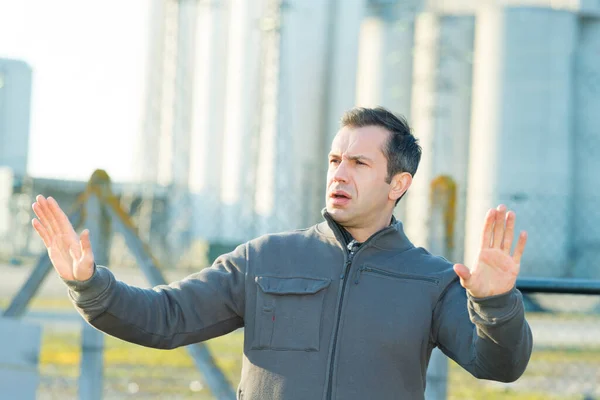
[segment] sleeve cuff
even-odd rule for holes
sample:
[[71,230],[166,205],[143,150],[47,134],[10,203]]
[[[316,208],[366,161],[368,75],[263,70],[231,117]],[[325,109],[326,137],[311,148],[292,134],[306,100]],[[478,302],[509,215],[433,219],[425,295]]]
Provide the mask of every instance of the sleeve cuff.
[[69,293],[74,302],[80,303],[93,300],[99,297],[110,285],[113,278],[112,274],[106,267],[95,265],[93,275],[88,280],[84,281],[69,280],[63,279],[63,281],[69,289]]
[[476,319],[485,321],[492,324],[496,324],[511,318],[521,310],[522,297],[519,291],[515,287],[510,291],[503,294],[480,298],[473,297],[468,294],[469,311],[470,311],[472,317],[478,316]]

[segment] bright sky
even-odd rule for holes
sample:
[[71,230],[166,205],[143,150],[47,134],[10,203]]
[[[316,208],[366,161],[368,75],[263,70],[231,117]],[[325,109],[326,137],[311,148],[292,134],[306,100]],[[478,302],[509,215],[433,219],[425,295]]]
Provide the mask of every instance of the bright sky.
[[131,180],[134,176],[135,144],[140,131],[146,68],[149,6],[152,2],[141,0],[104,0],[100,1],[62,0],[0,0],[0,57],[26,61],[33,68],[33,89],[32,98],[29,173],[34,176],[87,180],[95,168],[104,168],[116,180]]

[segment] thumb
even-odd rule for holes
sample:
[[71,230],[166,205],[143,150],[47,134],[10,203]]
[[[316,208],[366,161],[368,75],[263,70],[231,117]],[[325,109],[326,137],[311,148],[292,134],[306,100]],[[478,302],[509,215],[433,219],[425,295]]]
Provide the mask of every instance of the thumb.
[[94,258],[93,254],[90,240],[89,235],[89,230],[85,229],[82,233],[80,237],[81,257],[76,264],[74,275],[77,280],[84,281],[88,279],[93,275],[94,271]]
[[92,256],[91,257],[93,261],[93,255],[91,243],[90,238],[90,233],[88,229],[85,229],[82,233],[80,237],[80,243],[81,247],[82,255],[83,258]]
[[456,274],[459,276],[460,280],[462,286],[466,288],[466,286],[471,276],[470,270],[465,265],[461,264],[455,264],[453,268]]

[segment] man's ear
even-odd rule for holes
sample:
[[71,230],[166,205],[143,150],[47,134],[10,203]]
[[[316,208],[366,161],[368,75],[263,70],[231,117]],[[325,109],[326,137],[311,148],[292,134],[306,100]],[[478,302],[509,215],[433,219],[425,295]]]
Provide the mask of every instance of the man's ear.
[[397,174],[392,178],[390,191],[389,194],[389,199],[395,201],[401,197],[408,189],[412,183],[412,175],[407,172],[403,172]]

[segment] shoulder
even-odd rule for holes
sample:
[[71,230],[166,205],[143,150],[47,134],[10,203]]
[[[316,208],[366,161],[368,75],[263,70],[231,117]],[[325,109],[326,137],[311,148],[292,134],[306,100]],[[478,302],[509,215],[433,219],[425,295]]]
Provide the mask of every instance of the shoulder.
[[441,256],[435,255],[431,253],[422,247],[413,247],[405,252],[404,256],[410,258],[414,262],[418,264],[420,268],[425,268],[432,272],[442,272],[453,268],[453,263]]
[[407,257],[408,264],[412,265],[420,271],[437,277],[440,281],[440,287],[444,288],[458,280],[458,277],[453,269],[454,263],[453,263],[444,257],[437,255],[431,253],[422,247],[414,247],[404,253],[404,257]]
[[323,240],[316,230],[316,226],[311,226],[311,227],[300,229],[262,235],[247,242],[247,246],[254,251],[258,251],[275,246],[296,246],[302,244],[313,243]]

